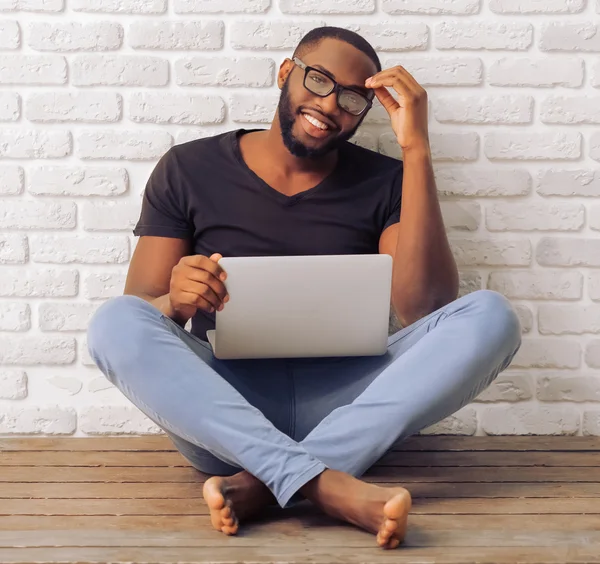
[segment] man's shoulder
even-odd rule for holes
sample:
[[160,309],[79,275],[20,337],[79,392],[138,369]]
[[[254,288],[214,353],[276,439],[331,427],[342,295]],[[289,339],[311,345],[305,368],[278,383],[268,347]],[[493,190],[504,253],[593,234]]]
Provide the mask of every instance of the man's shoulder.
[[364,170],[365,172],[388,173],[396,173],[402,170],[404,163],[400,160],[348,141],[344,145],[344,151],[348,165]]
[[230,145],[231,139],[235,134],[235,130],[218,133],[214,135],[202,137],[174,145],[168,152],[180,162],[188,162],[209,156],[214,157],[225,153]]

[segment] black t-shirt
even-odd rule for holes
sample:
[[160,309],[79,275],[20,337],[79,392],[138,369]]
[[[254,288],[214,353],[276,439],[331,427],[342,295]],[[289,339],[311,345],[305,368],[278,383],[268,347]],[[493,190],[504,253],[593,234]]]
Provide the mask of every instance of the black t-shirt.
[[[239,147],[239,137],[248,131],[242,129],[174,146],[160,160],[151,174],[145,189],[140,218],[133,231],[135,236],[153,236],[189,239],[193,241],[193,253],[208,256],[216,252],[225,256],[267,256],[290,255],[355,254],[378,253],[379,237],[385,228],[399,221],[403,167],[402,162],[347,142],[339,150],[338,162],[333,172],[315,187],[290,197],[274,189],[258,177],[244,162]],[[192,333],[205,341],[207,329],[214,329],[214,315],[199,310],[192,320]]]

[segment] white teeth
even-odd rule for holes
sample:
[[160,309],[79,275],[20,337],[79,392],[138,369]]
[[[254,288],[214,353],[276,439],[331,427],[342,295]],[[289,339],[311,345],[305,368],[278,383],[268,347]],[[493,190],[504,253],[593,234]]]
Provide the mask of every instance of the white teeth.
[[318,128],[322,130],[327,130],[328,128],[329,127],[325,124],[321,122],[312,116],[307,114],[303,114],[304,117],[313,125]]

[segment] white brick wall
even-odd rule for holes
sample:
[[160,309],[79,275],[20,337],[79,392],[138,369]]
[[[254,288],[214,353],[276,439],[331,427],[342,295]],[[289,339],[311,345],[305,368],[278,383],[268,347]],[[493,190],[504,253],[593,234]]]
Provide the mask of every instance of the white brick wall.
[[[587,0],[0,0],[0,414],[0,434],[61,434],[156,433],[160,429],[127,401],[101,374],[87,354],[85,330],[91,315],[104,300],[121,294],[135,240],[130,232],[138,217],[143,186],[158,158],[173,144],[239,127],[264,127],[271,121],[278,96],[275,80],[277,68],[307,30],[323,24],[341,25],[361,33],[377,48],[385,68],[402,63],[428,91],[430,100],[430,136],[444,219],[461,273],[461,295],[484,287],[499,291],[513,300],[523,327],[523,346],[510,367],[470,405],[425,432],[430,433],[485,434],[600,434],[600,203],[600,1]],[[384,111],[375,105],[357,137],[358,143],[396,157],[401,156]]]

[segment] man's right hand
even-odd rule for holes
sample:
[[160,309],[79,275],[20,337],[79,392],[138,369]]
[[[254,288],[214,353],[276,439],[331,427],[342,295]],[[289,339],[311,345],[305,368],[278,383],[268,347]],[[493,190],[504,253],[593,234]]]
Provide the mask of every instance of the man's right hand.
[[216,310],[220,311],[229,299],[224,283],[227,274],[217,263],[223,256],[216,253],[209,257],[198,255],[184,256],[172,270],[170,282],[169,300],[172,308],[178,315],[186,319],[191,318],[198,309],[211,313]]

